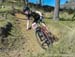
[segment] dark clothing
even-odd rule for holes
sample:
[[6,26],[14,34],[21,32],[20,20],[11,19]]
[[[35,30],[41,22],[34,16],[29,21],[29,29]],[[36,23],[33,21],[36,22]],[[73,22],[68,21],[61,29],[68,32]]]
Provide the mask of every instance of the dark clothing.
[[32,12],[31,15],[34,19],[33,23],[34,22],[38,23],[43,21],[42,20],[41,18],[40,20],[40,15],[38,13]]
[[25,7],[23,11],[27,17],[28,21],[32,15],[33,19],[34,17],[34,21],[32,22],[40,23],[38,22],[42,22],[42,18],[39,18],[43,16],[41,16],[37,13],[35,12],[31,12],[29,8],[30,7]]
[[32,14],[27,14],[25,15],[29,18],[27,19],[30,19],[31,15]]
[[34,19],[33,23],[34,22],[36,22],[37,23],[40,18],[40,15],[34,12],[33,11],[31,15]]
[[30,9],[27,5],[27,7],[24,7],[23,12],[28,11],[30,11]]

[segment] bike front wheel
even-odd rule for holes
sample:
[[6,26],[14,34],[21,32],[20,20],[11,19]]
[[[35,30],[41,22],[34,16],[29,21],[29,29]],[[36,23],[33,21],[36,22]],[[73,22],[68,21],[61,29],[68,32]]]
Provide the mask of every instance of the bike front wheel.
[[48,39],[48,38],[43,31],[41,31],[40,27],[36,32],[36,37],[39,44],[43,49],[47,49],[50,45],[51,44],[51,40]]

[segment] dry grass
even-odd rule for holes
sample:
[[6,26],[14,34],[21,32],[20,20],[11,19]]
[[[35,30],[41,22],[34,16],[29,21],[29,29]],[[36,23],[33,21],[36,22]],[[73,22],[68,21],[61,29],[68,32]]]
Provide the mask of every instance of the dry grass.
[[[35,36],[35,32],[32,30],[26,31],[25,27],[26,29],[26,20],[24,20],[25,18],[25,16],[21,14],[16,14],[16,18],[17,17],[15,20],[18,26],[23,38],[25,39],[19,39],[22,41],[20,41],[22,44],[20,44],[20,47],[16,47],[21,49],[18,49],[14,50],[7,52],[9,51],[5,52],[0,52],[0,56],[5,57],[66,57],[64,56],[70,57],[74,57],[75,49],[75,45],[74,47],[75,42],[74,39],[75,41],[74,37],[75,39],[74,33],[75,35],[75,25],[74,27],[75,21],[71,22],[73,21],[60,21],[56,22],[52,20],[46,19],[45,21],[47,25],[47,27],[50,29],[48,30],[52,32],[52,34],[53,34],[60,39],[56,42],[55,42],[53,46],[48,49],[48,51],[43,50],[39,45],[37,41]],[[15,45],[19,45],[17,43],[18,42],[17,40]],[[23,43],[24,41],[25,43],[23,45]],[[17,22],[16,20],[18,20]]]

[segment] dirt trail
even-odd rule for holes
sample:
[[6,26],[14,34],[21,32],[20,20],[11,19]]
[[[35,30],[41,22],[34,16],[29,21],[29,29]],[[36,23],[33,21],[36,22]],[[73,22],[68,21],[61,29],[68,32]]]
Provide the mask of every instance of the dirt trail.
[[[39,52],[44,52],[44,51],[40,46],[37,41],[35,36],[35,32],[32,30],[26,31],[26,20],[24,20],[24,17],[26,17],[20,14],[16,14],[17,17],[20,17],[16,19],[18,19],[20,28],[21,28],[22,35],[27,39],[27,44],[26,42],[27,46],[24,47],[28,49],[27,50],[34,54],[41,53]],[[22,16],[22,20],[21,18]]]

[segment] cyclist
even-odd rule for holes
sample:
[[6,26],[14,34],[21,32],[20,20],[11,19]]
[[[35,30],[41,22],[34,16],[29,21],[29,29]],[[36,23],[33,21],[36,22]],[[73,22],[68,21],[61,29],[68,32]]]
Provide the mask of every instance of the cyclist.
[[43,20],[43,14],[39,11],[34,11],[29,9],[31,8],[27,7],[24,9],[24,12],[27,17],[27,30],[29,30],[29,24],[30,20],[29,22],[31,16],[32,17],[34,18],[32,25],[32,28],[35,29],[37,28],[37,23],[40,23],[40,21],[42,25],[46,27],[46,26]]

